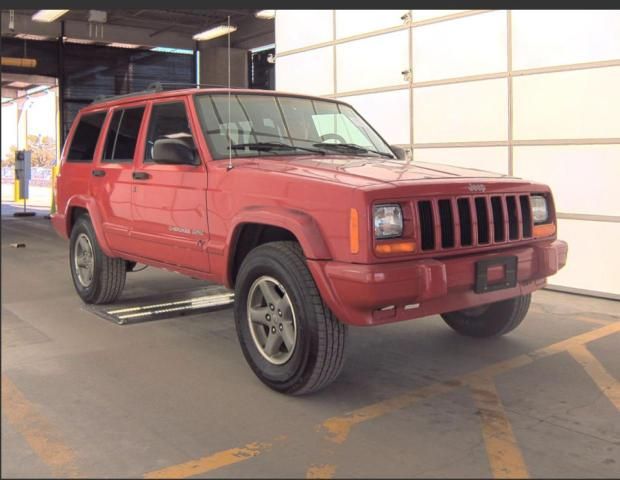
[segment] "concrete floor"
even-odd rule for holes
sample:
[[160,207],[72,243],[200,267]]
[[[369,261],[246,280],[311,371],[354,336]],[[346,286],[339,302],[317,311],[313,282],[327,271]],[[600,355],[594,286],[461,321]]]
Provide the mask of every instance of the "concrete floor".
[[[2,219],[2,477],[11,477],[303,477],[620,477],[620,303],[547,291],[535,292],[532,310],[520,328],[504,338],[480,341],[457,336],[437,316],[373,329],[351,329],[347,363],[340,378],[328,389],[310,397],[294,398],[276,394],[260,384],[246,364],[237,343],[231,310],[119,327],[86,311],[73,289],[68,271],[67,243],[54,234],[47,219]],[[203,286],[201,282],[150,268],[128,276],[124,299]],[[25,242],[26,248],[11,248],[10,243]]]

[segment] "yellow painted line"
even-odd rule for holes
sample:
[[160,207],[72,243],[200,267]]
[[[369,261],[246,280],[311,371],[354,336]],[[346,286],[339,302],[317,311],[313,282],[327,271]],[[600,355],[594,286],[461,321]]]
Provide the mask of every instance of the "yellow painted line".
[[[185,478],[200,474],[206,473],[223,467],[241,462],[255,457],[272,447],[272,443],[259,443],[255,442],[246,445],[240,448],[233,448],[215,453],[211,455],[154,471],[144,474],[144,478],[148,479],[179,478]],[[285,437],[280,437],[278,441]]]
[[23,437],[39,458],[50,467],[53,475],[60,478],[73,478],[83,476],[75,464],[75,452],[63,442],[60,435],[47,420],[6,375],[2,375],[2,392],[1,396],[2,412],[8,421]]
[[516,440],[510,423],[492,379],[486,378],[478,381],[469,387],[479,411],[482,424],[482,433],[491,470],[494,478],[529,478],[528,472],[523,457]]
[[436,395],[448,392],[456,387],[463,386],[459,381],[457,385],[448,382],[444,383],[436,383],[413,391],[409,393],[400,395],[356,410],[349,413],[347,415],[329,418],[320,426],[328,432],[328,440],[339,444],[344,442],[347,438],[352,427],[360,423],[368,421],[385,415],[392,412],[409,406],[420,400]]
[[475,384],[482,378],[488,378],[529,364],[537,359],[565,351],[570,347],[581,345],[620,331],[620,321],[605,326],[550,345],[529,353],[520,355],[482,368],[473,372],[454,379],[429,385],[404,394],[363,407],[341,416],[332,417],[323,422],[317,429],[327,431],[327,440],[336,443],[343,443],[347,438],[353,426],[388,414],[401,409],[411,406],[419,400],[448,392],[459,387]]
[[584,345],[576,345],[568,349],[568,353],[580,364],[602,392],[619,411],[620,409],[620,382],[613,377],[604,367],[591,353]]
[[332,479],[334,475],[336,469],[335,465],[327,464],[321,465],[314,465],[309,468],[306,474],[306,479]]

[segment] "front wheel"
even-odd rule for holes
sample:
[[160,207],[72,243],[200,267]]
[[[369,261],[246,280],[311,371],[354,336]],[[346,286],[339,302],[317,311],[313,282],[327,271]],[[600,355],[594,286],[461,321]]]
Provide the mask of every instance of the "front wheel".
[[325,387],[335,380],[342,368],[344,361],[346,326],[337,320],[322,300],[307,266],[301,249],[296,242],[274,242],[262,245],[251,251],[242,263],[235,285],[235,321],[240,344],[246,360],[259,379],[269,387],[279,392],[298,395],[310,393]]
[[473,337],[490,337],[504,335],[515,329],[522,321],[525,317],[528,311],[531,300],[531,294],[517,297],[478,307],[442,314],[442,317],[448,325],[460,334]]

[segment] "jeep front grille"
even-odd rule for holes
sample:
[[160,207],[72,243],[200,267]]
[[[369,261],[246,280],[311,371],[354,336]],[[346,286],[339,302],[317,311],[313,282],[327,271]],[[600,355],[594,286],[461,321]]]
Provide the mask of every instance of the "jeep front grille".
[[419,242],[422,251],[442,250],[463,247],[499,244],[532,238],[532,218],[530,210],[529,195],[494,194],[424,200],[417,200],[417,207],[419,230]]

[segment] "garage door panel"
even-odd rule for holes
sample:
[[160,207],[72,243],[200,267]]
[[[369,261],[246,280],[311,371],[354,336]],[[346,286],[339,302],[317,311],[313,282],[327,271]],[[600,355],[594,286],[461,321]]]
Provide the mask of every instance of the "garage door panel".
[[604,67],[600,68],[515,77],[513,81],[514,103],[514,138],[518,140],[537,139],[609,138],[620,138],[620,67]]
[[569,213],[620,216],[620,202],[617,198],[618,179],[620,179],[620,145],[569,145],[559,146],[514,147],[514,169],[515,175],[549,184],[552,188],[557,210],[564,213]]
[[279,57],[276,63],[276,86],[279,91],[301,93],[315,95],[325,95],[333,93],[333,47],[324,47],[305,52]]
[[419,21],[438,18],[447,16],[468,11],[466,10],[459,10],[455,9],[449,10],[435,10],[429,9],[427,10],[413,10],[412,15],[413,21]]
[[506,141],[508,133],[507,121],[508,113],[507,82],[503,79],[499,79],[420,88],[414,88],[414,143],[425,143],[471,141]]
[[327,42],[333,40],[333,10],[277,10],[275,20],[275,26],[276,48],[278,53]]
[[401,17],[409,12],[409,10],[338,10],[336,13],[336,39],[344,38],[356,35],[373,32],[384,29],[403,25],[404,21]]
[[413,29],[413,49],[412,53],[414,80],[417,82],[507,71],[507,14],[504,10],[465,17],[460,19],[421,26]]
[[620,58],[620,11],[616,10],[599,11],[593,10],[555,10],[551,11],[537,10],[513,10],[512,18],[513,68],[517,70],[557,65],[563,65],[616,59]]
[[602,222],[566,219],[558,219],[558,237],[568,242],[569,246],[567,265],[554,276],[549,279],[549,284],[609,293],[620,296],[620,276],[618,272],[617,250],[620,243],[620,223]]
[[420,148],[414,150],[414,161],[430,162],[484,170],[504,174],[508,174],[508,147],[466,147],[464,148]]
[[385,140],[392,144],[409,144],[410,136],[409,97],[410,93],[408,89],[404,89],[395,91],[344,97],[340,99],[351,104],[379,133]]
[[409,69],[408,50],[408,32],[404,30],[359,40],[343,43],[336,46],[337,77],[337,92],[344,92],[399,85],[406,85],[407,81],[403,78],[402,71]]

